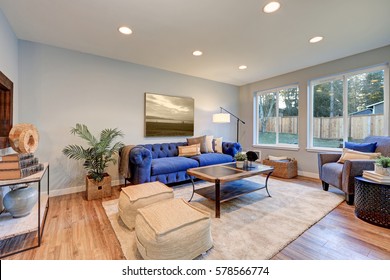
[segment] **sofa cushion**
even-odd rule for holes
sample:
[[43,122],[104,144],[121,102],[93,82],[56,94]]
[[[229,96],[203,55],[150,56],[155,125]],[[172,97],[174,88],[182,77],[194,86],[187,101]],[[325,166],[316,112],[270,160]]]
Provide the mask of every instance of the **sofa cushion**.
[[215,153],[205,153],[207,154],[203,154],[192,157],[192,159],[197,160],[195,161],[199,162],[199,166],[204,166],[216,164],[226,163],[231,162],[233,161],[233,157],[229,155],[225,154]]
[[361,143],[349,142],[345,142],[345,148],[346,148],[362,152],[366,152],[370,153],[375,152],[377,146],[377,142],[367,143]]
[[211,135],[207,135],[206,138],[206,142],[207,150],[209,153],[216,152],[214,151],[213,142],[213,136]]
[[346,159],[347,160],[356,159],[362,160],[375,159],[377,158],[382,154],[378,153],[366,153],[348,149],[347,148],[343,148],[343,153],[338,161],[338,163],[344,163]]
[[206,153],[208,152],[207,148],[206,139],[206,135],[198,137],[187,138],[187,144],[189,145],[200,144],[200,152],[202,153]]
[[186,157],[190,157],[201,154],[200,153],[200,144],[193,144],[195,145],[183,146],[178,146],[178,150],[179,152],[178,156]]
[[381,153],[382,156],[390,156],[390,137],[388,136],[369,136],[364,139],[365,144],[366,143],[373,142],[377,142],[377,147],[375,151]]
[[222,144],[222,142],[223,138],[221,137],[217,138],[214,138],[213,141],[213,148],[214,152],[221,153],[223,153]]
[[169,157],[165,158],[153,159],[151,165],[151,175],[156,175],[163,174],[172,173],[180,171],[184,171],[190,168],[198,167],[199,165],[197,161],[193,159],[184,157]]

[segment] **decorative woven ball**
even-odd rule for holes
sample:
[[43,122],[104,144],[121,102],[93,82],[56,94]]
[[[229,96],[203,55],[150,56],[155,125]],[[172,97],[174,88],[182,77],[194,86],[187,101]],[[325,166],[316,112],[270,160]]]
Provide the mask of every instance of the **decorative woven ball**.
[[38,131],[34,125],[30,124],[24,124],[18,124],[14,125],[10,131],[9,135],[9,139],[11,146],[16,152],[21,153],[34,153],[38,147],[39,140],[39,136]]

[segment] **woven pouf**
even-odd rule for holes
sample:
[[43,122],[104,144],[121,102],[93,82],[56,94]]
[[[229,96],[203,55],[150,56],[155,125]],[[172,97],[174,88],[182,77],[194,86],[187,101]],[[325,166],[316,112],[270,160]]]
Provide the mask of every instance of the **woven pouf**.
[[213,244],[210,227],[211,223],[210,214],[191,205],[183,199],[171,199],[156,203],[138,210],[139,213],[136,218],[136,224],[135,228],[137,248],[144,259],[155,260],[164,260],[193,259],[211,248]]
[[138,209],[165,199],[173,199],[173,190],[162,183],[157,181],[158,182],[153,182],[136,185],[129,186],[122,189],[119,198],[118,209],[119,215],[122,220],[126,226],[130,229],[134,229],[137,212]]

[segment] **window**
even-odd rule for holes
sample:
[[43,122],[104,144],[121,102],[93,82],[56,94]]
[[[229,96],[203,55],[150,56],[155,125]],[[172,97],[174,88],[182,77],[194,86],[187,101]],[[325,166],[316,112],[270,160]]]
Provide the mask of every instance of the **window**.
[[309,103],[310,113],[309,126],[310,130],[309,137],[309,148],[342,148],[345,141],[361,142],[367,135],[374,135],[378,136],[386,134],[385,127],[385,107],[384,86],[389,83],[385,83],[385,66],[382,66],[361,71],[311,81],[309,93],[311,102]]
[[299,92],[297,85],[284,87],[265,91],[257,92],[255,98],[255,135],[254,145],[265,145],[298,146],[298,108]]

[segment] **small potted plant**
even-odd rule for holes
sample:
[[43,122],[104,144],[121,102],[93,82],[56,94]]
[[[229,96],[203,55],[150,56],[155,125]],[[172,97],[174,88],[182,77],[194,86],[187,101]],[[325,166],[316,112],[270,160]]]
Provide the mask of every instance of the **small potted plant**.
[[382,175],[389,176],[390,176],[390,157],[381,156],[375,160],[375,172]]
[[247,161],[247,156],[245,152],[239,152],[237,153],[236,153],[234,157],[236,161],[236,167],[238,168],[242,168],[244,167],[244,163],[246,159]]
[[123,133],[117,129],[105,129],[101,131],[99,140],[91,134],[86,125],[80,124],[76,124],[76,127],[71,129],[71,134],[74,134],[87,141],[88,147],[86,148],[79,145],[69,145],[64,148],[62,153],[71,159],[80,160],[84,161],[83,165],[87,172],[86,180],[87,196],[87,200],[109,196],[111,195],[111,176],[105,172],[109,162],[116,163],[116,159],[114,156],[124,144],[120,142],[113,143],[116,137],[123,137]]

